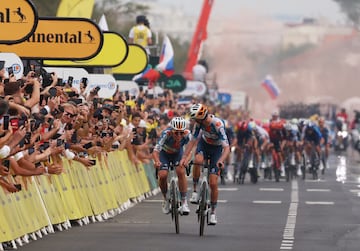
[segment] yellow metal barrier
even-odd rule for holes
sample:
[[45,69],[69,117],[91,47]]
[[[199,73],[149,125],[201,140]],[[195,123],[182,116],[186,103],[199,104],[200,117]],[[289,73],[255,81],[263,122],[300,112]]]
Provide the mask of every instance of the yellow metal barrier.
[[88,168],[77,162],[62,159],[62,164],[65,171],[60,175],[45,175],[33,177],[9,177],[13,182],[22,184],[22,191],[11,194],[0,188],[0,243],[11,241],[21,237],[27,234],[33,233],[47,226],[61,224],[70,220],[76,220],[99,215],[121,207],[131,199],[138,198],[151,191],[151,187],[144,169],[142,165],[137,166],[133,165],[129,159],[126,150],[107,153],[96,158],[96,165]]

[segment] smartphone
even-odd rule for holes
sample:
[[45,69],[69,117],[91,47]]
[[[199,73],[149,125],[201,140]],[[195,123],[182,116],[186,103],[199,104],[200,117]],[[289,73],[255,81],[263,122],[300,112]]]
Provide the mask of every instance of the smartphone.
[[76,144],[77,142],[77,131],[74,131],[71,137],[71,143]]
[[24,143],[26,144],[30,144],[31,138],[31,132],[26,132],[24,139]]
[[51,87],[48,91],[48,92],[51,98],[52,97],[56,97],[57,93],[57,89],[55,87]]
[[9,117],[10,119],[9,115],[4,115],[3,118],[3,128],[4,130],[8,130],[9,128],[9,120],[10,122]]
[[64,83],[62,78],[58,78],[57,86],[64,86]]
[[129,116],[131,113],[131,106],[127,105],[126,106],[126,111]]
[[13,71],[13,67],[11,66],[12,67],[8,67],[7,69],[9,77],[14,74]]
[[71,86],[72,86],[73,82],[73,76],[69,76],[67,82],[68,85]]
[[94,159],[89,161],[91,162],[91,165],[96,165],[96,160]]
[[83,148],[88,149],[92,147],[92,142],[90,142],[85,144],[84,143]]
[[35,148],[34,147],[30,147],[29,149],[28,147],[28,154],[30,155],[34,153],[35,152]]
[[115,144],[113,146],[112,144],[112,149],[118,149],[119,147],[119,145]]
[[64,140],[62,139],[57,139],[57,141],[56,146],[59,147],[63,145],[64,144]]
[[88,82],[88,78],[84,77],[81,79],[81,83],[82,83],[85,85],[83,86],[87,86]]
[[52,118],[48,118],[47,122],[51,127],[54,121],[54,119]]
[[106,132],[102,132],[101,134],[101,138],[106,137],[107,133]]
[[93,100],[93,104],[95,111],[98,107],[98,100],[99,99],[95,98]]
[[16,190],[21,191],[22,187],[21,184],[14,184],[14,186],[18,189]]
[[7,171],[9,171],[10,165],[10,161],[7,159],[6,159],[2,161],[2,165],[6,167]]

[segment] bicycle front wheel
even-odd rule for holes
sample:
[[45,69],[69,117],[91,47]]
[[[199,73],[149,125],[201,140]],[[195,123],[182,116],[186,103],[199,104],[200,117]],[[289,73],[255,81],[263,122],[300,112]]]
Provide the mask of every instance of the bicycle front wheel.
[[201,184],[201,188],[199,206],[199,212],[200,224],[199,235],[202,236],[203,236],[204,232],[205,222],[206,212],[207,202],[206,193],[207,189],[207,185],[205,182]]
[[179,219],[178,204],[179,204],[177,195],[178,191],[177,187],[176,182],[174,179],[171,183],[171,188],[170,186],[171,192],[171,210],[172,218],[175,224],[176,235],[177,234],[179,234]]

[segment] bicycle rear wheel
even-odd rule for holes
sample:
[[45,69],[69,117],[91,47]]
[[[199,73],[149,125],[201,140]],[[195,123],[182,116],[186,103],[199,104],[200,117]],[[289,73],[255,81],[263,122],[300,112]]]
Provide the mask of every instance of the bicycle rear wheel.
[[171,188],[170,186],[171,192],[171,210],[172,220],[174,221],[175,225],[176,234],[179,234],[179,220],[178,203],[177,188],[175,180],[174,179],[171,183]]
[[207,191],[206,183],[202,183],[201,186],[200,198],[199,205],[199,214],[200,224],[199,235],[202,236],[203,236],[205,224],[206,210],[207,204],[206,199],[206,189]]

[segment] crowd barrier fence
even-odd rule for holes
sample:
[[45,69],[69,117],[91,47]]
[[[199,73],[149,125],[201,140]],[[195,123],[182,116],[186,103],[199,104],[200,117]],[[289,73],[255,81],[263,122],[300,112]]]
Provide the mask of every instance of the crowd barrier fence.
[[126,150],[106,153],[96,157],[96,165],[88,168],[75,161],[65,159],[61,159],[64,170],[61,175],[46,175],[26,177],[16,176],[7,177],[15,183],[22,185],[22,190],[16,193],[8,193],[0,187],[0,250],[10,244],[12,249],[39,238],[44,235],[55,232],[55,228],[61,230],[70,228],[73,221],[82,226],[91,222],[102,221],[118,214],[147,197],[155,194],[159,191],[152,164],[135,165],[129,160]]

